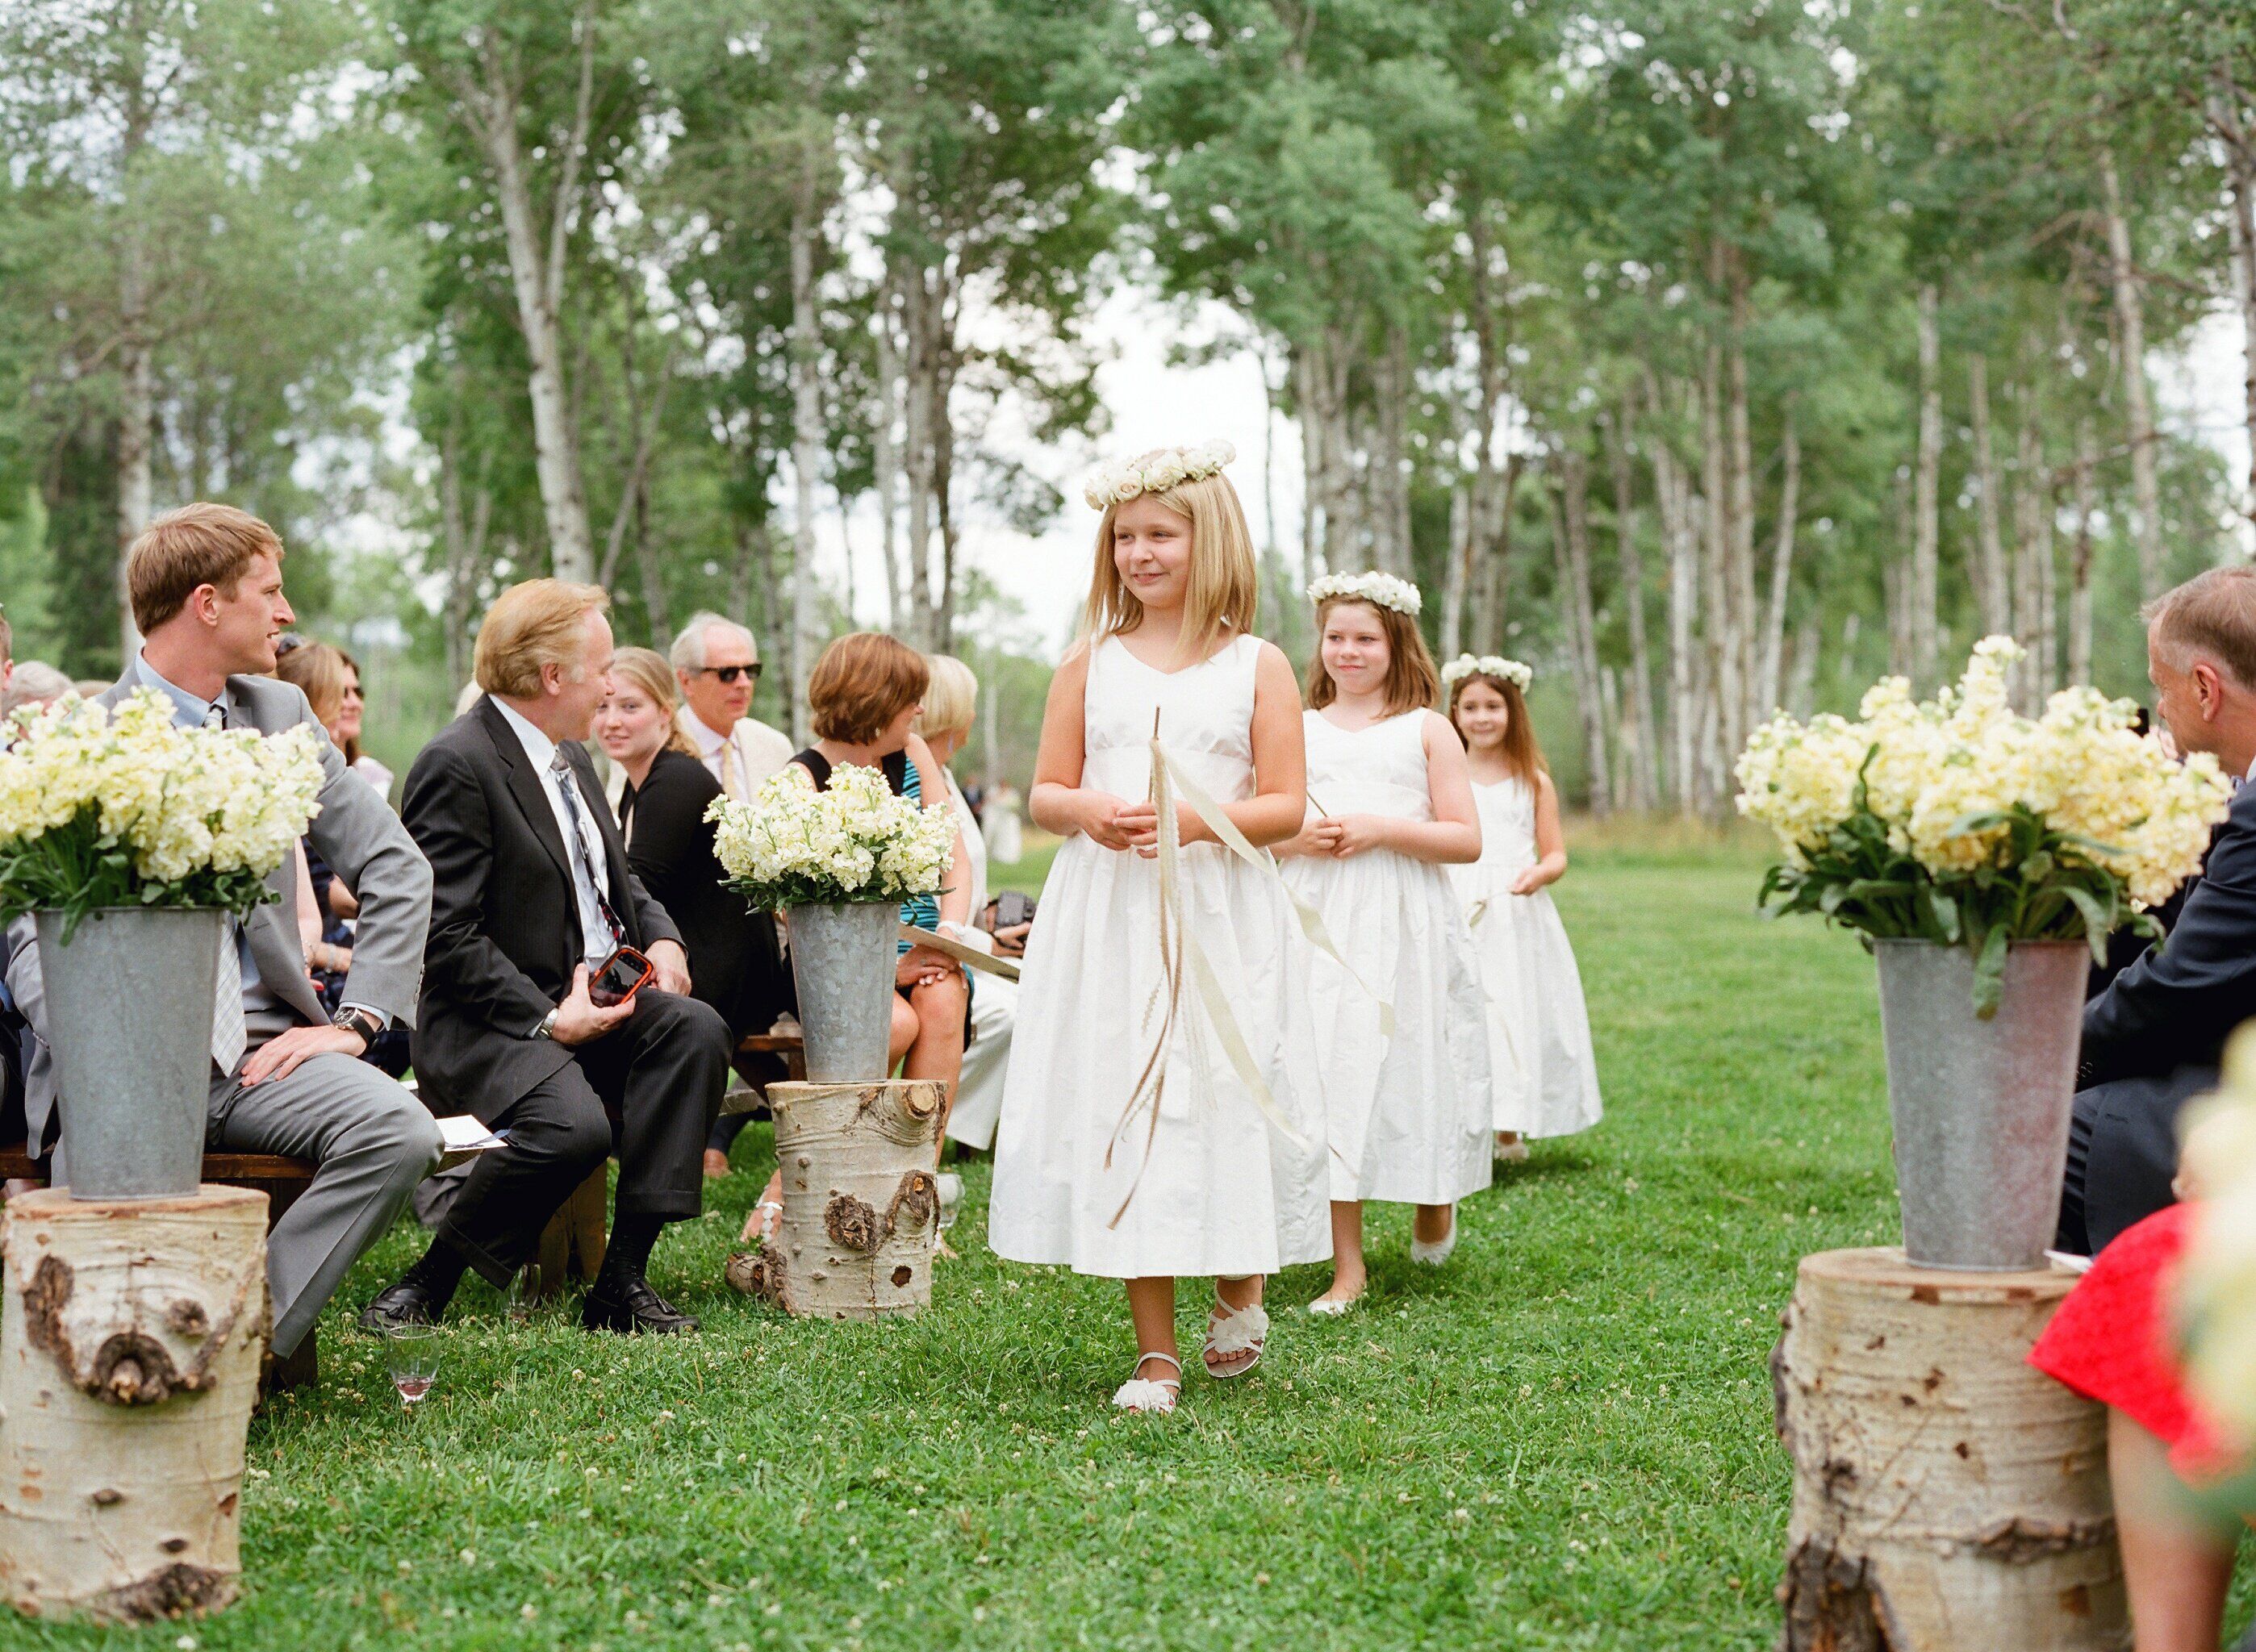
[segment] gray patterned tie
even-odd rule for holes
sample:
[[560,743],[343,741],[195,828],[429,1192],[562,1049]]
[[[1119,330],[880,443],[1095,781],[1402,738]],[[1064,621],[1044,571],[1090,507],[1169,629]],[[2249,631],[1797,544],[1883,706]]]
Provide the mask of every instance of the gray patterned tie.
[[[238,947],[239,923],[231,917],[224,924],[216,975],[211,1039],[212,1058],[223,1074],[232,1075],[242,1058],[248,1040],[243,1007],[243,981]],[[204,717],[207,728],[220,729],[225,728],[225,712],[222,705],[214,704]]]

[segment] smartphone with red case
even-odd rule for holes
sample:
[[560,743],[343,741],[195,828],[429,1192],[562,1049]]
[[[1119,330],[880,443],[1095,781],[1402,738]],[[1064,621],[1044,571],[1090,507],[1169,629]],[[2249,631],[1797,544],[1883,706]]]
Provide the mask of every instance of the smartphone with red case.
[[589,984],[589,1001],[599,1007],[617,1007],[652,979],[655,971],[645,955],[632,946],[620,946],[590,977]]

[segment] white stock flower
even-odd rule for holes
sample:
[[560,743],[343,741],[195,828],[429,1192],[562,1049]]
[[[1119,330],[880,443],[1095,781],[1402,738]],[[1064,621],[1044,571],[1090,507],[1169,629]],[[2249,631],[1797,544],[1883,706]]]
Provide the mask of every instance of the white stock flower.
[[1085,482],[1084,497],[1090,508],[1101,511],[1146,493],[1162,493],[1188,482],[1217,475],[1236,459],[1235,448],[1229,442],[1217,439],[1198,444],[1160,449],[1134,460],[1117,461],[1099,467]]
[[926,808],[892,791],[880,770],[842,764],[834,771],[828,790],[817,792],[804,770],[793,764],[770,778],[750,802],[716,797],[705,819],[716,826],[716,852],[734,886],[761,908],[814,902],[893,901],[939,889],[952,861],[955,827],[952,812],[945,808]]
[[1358,575],[1334,574],[1320,578],[1310,584],[1306,594],[1316,604],[1337,599],[1361,601],[1390,608],[1414,618],[1422,609],[1422,594],[1416,586],[1398,577],[1379,572],[1368,572]]

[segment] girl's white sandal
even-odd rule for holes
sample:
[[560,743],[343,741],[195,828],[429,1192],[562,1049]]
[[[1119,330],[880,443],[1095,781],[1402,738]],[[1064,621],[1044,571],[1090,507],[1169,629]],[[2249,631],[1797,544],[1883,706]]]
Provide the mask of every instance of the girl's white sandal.
[[[1217,1380],[1230,1380],[1244,1375],[1259,1363],[1271,1323],[1264,1307],[1258,1302],[1233,1311],[1217,1298],[1210,1315],[1202,1359],[1208,1374]],[[1237,1367],[1224,1370],[1216,1368],[1215,1360],[1250,1351],[1253,1357]]]
[[1438,1268],[1447,1262],[1456,1245],[1459,1231],[1457,1223],[1453,1214],[1449,1234],[1442,1241],[1429,1243],[1417,1240],[1414,1235],[1409,1247],[1410,1258],[1414,1262]]
[[1172,1355],[1155,1352],[1140,1355],[1137,1368],[1150,1360],[1164,1360],[1178,1372],[1175,1378],[1147,1379],[1133,1375],[1116,1391],[1111,1402],[1115,1408],[1132,1414],[1167,1414],[1174,1410],[1181,1385],[1181,1363]]

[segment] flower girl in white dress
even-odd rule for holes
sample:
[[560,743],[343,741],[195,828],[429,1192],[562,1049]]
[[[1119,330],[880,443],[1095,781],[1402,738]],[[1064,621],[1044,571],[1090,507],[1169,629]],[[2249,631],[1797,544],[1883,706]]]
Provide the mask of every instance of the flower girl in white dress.
[[[1049,874],[1023,960],[1017,1025],[997,1133],[988,1238],[999,1256],[1124,1280],[1141,1358],[1113,1402],[1129,1411],[1172,1411],[1181,1383],[1174,1328],[1176,1276],[1216,1276],[1202,1364],[1215,1378],[1241,1376],[1259,1359],[1269,1323],[1260,1304],[1264,1275],[1329,1255],[1321,1172],[1324,1114],[1308,1010],[1308,949],[1265,847],[1299,830],[1306,799],[1300,699],[1288,661],[1254,635],[1256,562],[1238,498],[1221,471],[1231,450],[1216,445],[1160,451],[1099,475],[1088,496],[1103,513],[1084,636],[1053,678],[1029,806],[1035,823],[1066,838]],[[1169,876],[1152,792],[1154,731],[1174,769],[1218,804],[1248,852],[1223,844],[1187,803],[1173,810],[1181,847]]]
[[1489,1185],[1490,1054],[1473,943],[1446,868],[1477,859],[1483,847],[1463,748],[1447,721],[1431,708],[1439,698],[1439,678],[1415,621],[1421,598],[1414,585],[1386,574],[1322,578],[1312,586],[1320,647],[1308,675],[1306,726],[1310,809],[1301,833],[1280,849],[1289,885],[1316,910],[1357,977],[1392,1002],[1393,1029],[1389,1037],[1378,1004],[1340,964],[1321,955],[1313,964],[1318,1046],[1327,1100],[1334,1280],[1310,1311],[1344,1313],[1364,1291],[1362,1203],[1374,1199],[1414,1204],[1413,1258],[1439,1266],[1455,1245],[1454,1202]]
[[1563,875],[1567,863],[1558,796],[1535,741],[1522,693],[1531,670],[1517,660],[1463,655],[1444,668],[1451,719],[1466,744],[1484,840],[1479,861],[1456,868],[1456,883],[1470,917],[1488,998],[1495,1085],[1495,1151],[1501,1159],[1526,1158],[1525,1138],[1571,1135],[1597,1123],[1602,1109],[1585,1002],[1574,953],[1547,888]]

